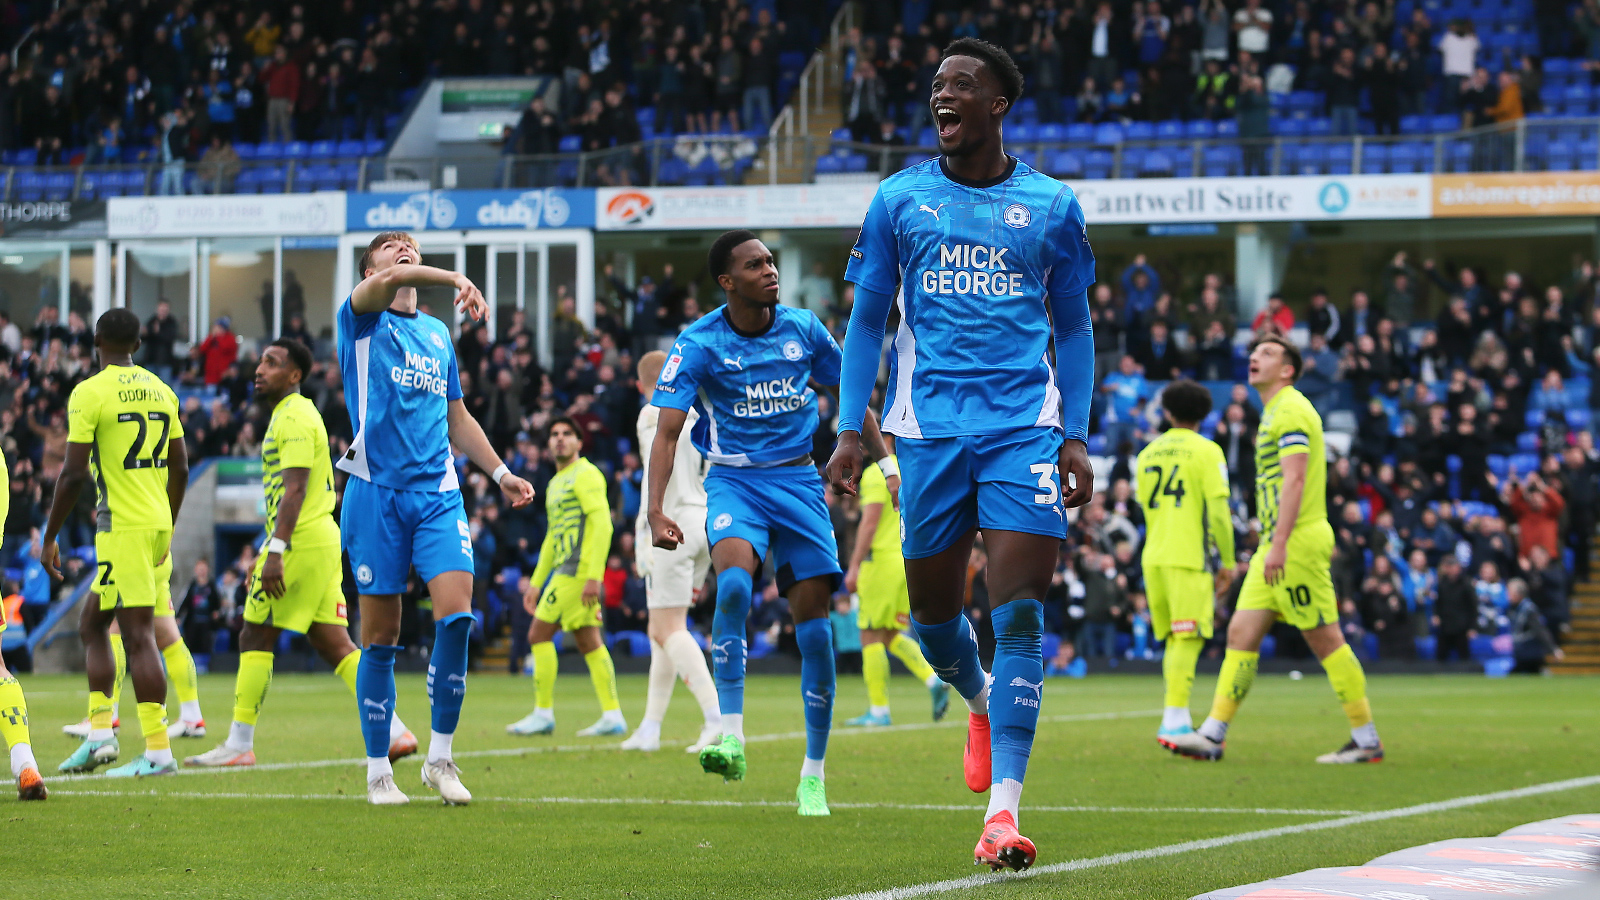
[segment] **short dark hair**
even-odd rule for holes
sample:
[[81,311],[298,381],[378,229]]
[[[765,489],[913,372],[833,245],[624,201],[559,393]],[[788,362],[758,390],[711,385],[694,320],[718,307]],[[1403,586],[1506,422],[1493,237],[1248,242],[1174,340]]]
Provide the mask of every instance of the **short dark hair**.
[[1284,356],[1294,368],[1294,375],[1290,382],[1295,383],[1304,371],[1302,354],[1298,347],[1286,338],[1276,335],[1265,335],[1252,342],[1251,351],[1263,344],[1271,343],[1280,346]]
[[577,437],[581,440],[585,437],[585,431],[577,422],[574,418],[566,415],[560,415],[552,418],[548,424],[546,430],[545,438],[547,443],[554,429],[558,425],[565,425],[569,427]]
[[359,262],[359,273],[362,278],[366,278],[366,271],[370,267],[372,254],[389,240],[402,239],[414,246],[418,246],[414,237],[406,231],[386,231],[378,234],[370,241]]
[[111,345],[122,347],[132,347],[139,342],[141,326],[138,316],[126,308],[114,308],[101,315],[96,324],[95,335],[96,339]]
[[1161,396],[1161,404],[1173,421],[1188,424],[1198,424],[1208,416],[1213,407],[1213,399],[1209,390],[1193,380],[1183,379],[1168,384],[1163,390]]
[[723,274],[727,274],[733,249],[749,241],[759,239],[757,235],[748,230],[734,230],[723,233],[713,243],[708,253],[708,269],[714,281]]
[[309,377],[313,364],[313,358],[310,350],[301,342],[292,338],[280,338],[272,342],[269,346],[280,347],[285,349],[291,363],[300,370],[302,380]]
[[1007,99],[1007,113],[1023,95],[1024,79],[1015,62],[1007,51],[993,43],[972,37],[963,37],[952,41],[941,54],[941,61],[953,56],[968,56],[978,59],[999,81],[1002,95]]

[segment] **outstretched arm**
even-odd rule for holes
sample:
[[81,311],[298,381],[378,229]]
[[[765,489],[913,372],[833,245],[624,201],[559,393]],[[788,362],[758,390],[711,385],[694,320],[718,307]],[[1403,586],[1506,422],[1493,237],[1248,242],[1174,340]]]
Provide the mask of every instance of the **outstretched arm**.
[[674,468],[677,443],[687,418],[687,410],[660,407],[656,434],[650,451],[647,518],[651,529],[654,546],[669,550],[674,549],[685,540],[683,530],[663,512],[663,499]]
[[1094,476],[1087,454],[1087,429],[1093,390],[1093,335],[1086,290],[1070,294],[1051,293],[1049,298],[1055,356],[1057,386],[1061,396],[1064,439],[1059,461],[1061,486],[1064,505],[1069,508],[1083,506],[1093,495]]
[[492,447],[481,426],[466,409],[461,398],[448,402],[448,423],[451,441],[466,453],[470,461],[497,478],[501,490],[515,509],[525,506],[534,499],[534,490],[528,482],[507,470],[502,461]]

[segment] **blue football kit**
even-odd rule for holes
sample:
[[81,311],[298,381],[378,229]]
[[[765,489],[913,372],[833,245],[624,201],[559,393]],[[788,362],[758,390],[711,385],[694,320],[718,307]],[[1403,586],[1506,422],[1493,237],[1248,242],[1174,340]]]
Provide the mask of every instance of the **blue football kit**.
[[[900,171],[882,182],[870,205],[844,277],[858,287],[844,353],[839,431],[859,431],[880,363],[886,322],[892,306],[901,314],[893,345],[883,429],[897,436],[904,557],[910,561],[949,550],[973,528],[1065,537],[1058,461],[1063,439],[1086,440],[1093,375],[1093,339],[1086,294],[1096,274],[1081,206],[1070,188],[1012,158],[1001,177],[977,184],[952,175],[940,157]],[[986,691],[991,725],[993,791],[989,815],[1014,806],[1024,777],[1042,697],[1042,597],[1001,603],[991,613],[996,642],[992,679],[983,672],[972,627],[962,614],[945,623],[912,621],[930,665],[979,711]]]
[[[471,538],[450,448],[448,406],[463,396],[450,329],[433,316],[387,309],[359,315],[348,298],[336,314],[339,363],[354,432],[352,444],[335,465],[349,474],[342,503],[341,534],[360,595],[402,594],[413,565],[424,583],[450,571],[474,572]],[[462,703],[472,616],[467,611],[439,619],[427,676],[435,735],[454,735]],[[357,695],[368,760],[386,762],[395,697],[393,662],[398,646],[372,644],[365,648],[357,670]]]
[[336,467],[350,474],[341,511],[341,530],[360,594],[379,595],[402,593],[413,564],[425,582],[445,571],[473,571],[471,541],[449,443],[448,404],[463,397],[450,330],[433,316],[389,310],[357,315],[348,300],[337,313],[338,356],[354,433],[351,448],[336,461]]
[[[832,387],[840,381],[841,349],[814,313],[779,305],[765,331],[753,334],[736,329],[724,306],[704,316],[679,335],[663,366],[651,402],[659,407],[700,413],[689,438],[712,465],[706,475],[708,544],[736,537],[749,542],[760,560],[772,549],[780,592],[786,592],[794,583],[818,576],[841,577],[836,541],[821,479],[809,453],[818,424],[817,397],[809,381]],[[722,714],[742,716],[746,648],[745,629],[753,588],[752,574],[735,566],[718,574],[718,603],[713,626],[713,661]],[[806,706],[807,759],[822,760],[830,725],[834,686],[831,626],[826,616],[797,624],[796,635],[802,654],[802,691]]]

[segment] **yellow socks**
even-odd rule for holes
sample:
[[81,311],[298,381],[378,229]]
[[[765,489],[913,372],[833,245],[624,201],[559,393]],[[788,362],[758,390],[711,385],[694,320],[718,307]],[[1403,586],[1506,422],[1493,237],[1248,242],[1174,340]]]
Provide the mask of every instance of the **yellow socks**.
[[0,739],[4,740],[11,754],[12,776],[18,776],[24,768],[37,768],[31,749],[26,700],[19,683],[13,676],[0,677]]
[[553,699],[557,668],[557,653],[553,642],[546,641],[533,645],[531,652],[534,658],[534,678],[536,694],[536,708],[543,710],[553,709]]
[[180,719],[186,722],[198,722],[203,720],[199,702],[197,673],[192,655],[184,642],[179,640],[160,650],[165,662],[167,676],[174,689],[180,704]]
[[929,687],[938,680],[931,666],[927,662],[917,641],[910,638],[903,634],[897,633],[889,642],[888,651],[901,661],[912,675]]
[[233,718],[235,722],[253,726],[257,723],[262,706],[272,678],[274,655],[271,651],[249,651],[240,654],[237,674]]
[[[607,713],[620,710],[620,703],[617,695],[614,665],[608,650],[602,645],[584,656],[602,712]],[[553,696],[553,680],[554,670],[552,661],[552,675],[550,688]],[[552,657],[554,656],[552,644]]]
[[1224,724],[1230,723],[1253,684],[1259,664],[1259,653],[1228,649],[1225,654],[1220,673],[1210,717]]
[[[110,738],[116,713],[116,709],[113,699],[101,692],[90,690],[88,704],[88,714],[91,730],[91,738],[95,739]],[[94,732],[104,731],[104,735],[96,736]]]
[[145,757],[151,764],[164,765],[171,762],[173,758],[170,747],[170,739],[167,732],[167,719],[164,704],[158,703],[139,702],[137,706],[138,716],[146,748]]
[[340,660],[335,667],[336,675],[345,682],[352,695],[356,695],[356,675],[361,655],[361,650],[357,649]]
[[1330,682],[1349,720],[1353,740],[1360,746],[1367,748],[1376,747],[1379,742],[1366,690],[1366,680],[1362,666],[1347,643],[1321,661]]
[[1203,648],[1204,641],[1196,638],[1184,638],[1173,635],[1166,640],[1163,658],[1163,671],[1165,686],[1165,706],[1170,709],[1183,709],[1187,725],[1188,711],[1198,658]]
[[887,688],[890,672],[887,652],[883,643],[875,642],[862,646],[862,671],[867,690],[871,712],[877,715],[887,715],[889,707]]
[[120,633],[111,633],[109,639],[115,663],[115,678],[110,701],[113,718],[117,718],[119,707],[121,689],[127,673],[127,659],[124,645]]

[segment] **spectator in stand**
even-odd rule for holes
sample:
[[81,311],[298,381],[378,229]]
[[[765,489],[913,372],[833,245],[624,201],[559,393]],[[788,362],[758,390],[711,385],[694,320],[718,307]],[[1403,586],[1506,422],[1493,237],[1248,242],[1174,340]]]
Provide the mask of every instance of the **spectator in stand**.
[[1564,659],[1564,654],[1543,618],[1537,605],[1528,594],[1528,586],[1521,578],[1512,578],[1507,585],[1507,594],[1510,607],[1511,632],[1513,644],[1514,673],[1542,674],[1547,658]]
[[155,312],[147,321],[141,339],[144,350],[143,365],[164,381],[172,381],[175,363],[174,346],[179,336],[179,324],[171,313],[171,304],[164,297],[157,302]]
[[194,564],[192,581],[182,597],[180,606],[182,617],[180,628],[186,645],[195,656],[208,657],[213,651],[213,639],[216,629],[223,624],[223,596],[218,584],[211,578],[211,568],[207,559],[201,558]]
[[1532,472],[1521,478],[1510,478],[1502,489],[1502,496],[1518,526],[1520,556],[1530,557],[1534,547],[1541,547],[1548,557],[1559,558],[1560,545],[1559,530],[1561,515],[1565,508],[1565,500],[1555,488],[1547,484],[1539,472]]
[[1133,261],[1123,272],[1120,280],[1124,294],[1124,314],[1130,325],[1150,309],[1162,292],[1160,275],[1149,264],[1145,254],[1137,254]]
[[287,48],[280,44],[273,49],[271,61],[264,65],[260,77],[267,99],[266,141],[286,142],[295,140],[293,125],[293,111],[301,89],[301,70],[299,64],[290,58]]
[[1319,287],[1311,293],[1307,314],[1306,323],[1310,337],[1321,335],[1330,349],[1337,352],[1340,348],[1339,337],[1342,326],[1342,318],[1337,308],[1330,303],[1326,290]]
[[1252,327],[1258,337],[1265,334],[1274,334],[1286,337],[1295,324],[1294,314],[1285,302],[1281,294],[1275,293],[1269,297],[1266,305],[1253,320]]
[[1460,97],[1466,84],[1472,77],[1477,66],[1477,55],[1482,43],[1475,34],[1471,19],[1459,18],[1451,21],[1448,32],[1439,39],[1438,46],[1442,59],[1441,71],[1444,79],[1441,98],[1447,110],[1459,109]]
[[1436,642],[1436,660],[1441,663],[1449,660],[1452,654],[1461,662],[1471,661],[1470,641],[1477,636],[1478,597],[1471,581],[1464,573],[1459,559],[1452,553],[1440,560],[1436,603],[1432,620]]
[[191,350],[191,357],[198,366],[201,379],[207,386],[215,386],[220,382],[227,369],[236,363],[239,353],[238,337],[231,331],[231,317],[223,316],[215,322],[208,337]]
[[1108,449],[1118,452],[1124,443],[1133,441],[1137,435],[1137,410],[1149,397],[1149,386],[1134,357],[1130,355],[1123,355],[1117,371],[1107,376],[1101,383],[1100,391],[1108,397],[1101,418],[1102,429],[1107,436]]

